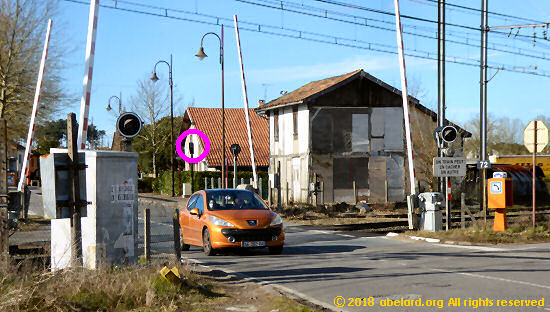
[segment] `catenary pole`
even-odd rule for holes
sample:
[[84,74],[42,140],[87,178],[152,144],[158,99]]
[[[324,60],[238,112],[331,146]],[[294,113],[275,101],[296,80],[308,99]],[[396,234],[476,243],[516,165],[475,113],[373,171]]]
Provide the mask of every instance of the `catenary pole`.
[[534,145],[533,149],[532,166],[532,226],[534,230],[536,226],[535,218],[536,198],[536,155],[538,146],[537,145],[537,138],[538,134],[537,129],[537,120],[535,120],[534,123]]
[[[481,44],[480,77],[480,160],[484,162],[486,161],[488,156],[486,147],[487,145],[487,72],[487,46],[488,24],[488,0],[482,0],[481,3],[482,8],[481,23]],[[481,171],[480,187],[481,191],[481,205],[483,213],[484,222],[486,225],[487,219],[487,190],[486,186],[487,172],[485,166],[482,166]]]

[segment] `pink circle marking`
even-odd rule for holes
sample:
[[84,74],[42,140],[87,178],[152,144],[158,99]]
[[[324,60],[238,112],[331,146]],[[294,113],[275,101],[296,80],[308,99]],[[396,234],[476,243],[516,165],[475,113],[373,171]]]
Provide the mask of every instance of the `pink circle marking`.
[[[189,163],[197,163],[203,160],[208,154],[210,150],[211,144],[210,140],[208,138],[204,133],[197,129],[188,129],[181,134],[178,138],[176,142],[176,151],[179,157],[185,161]],[[194,158],[187,157],[180,147],[184,139],[191,134],[195,134],[199,136],[203,141],[205,146],[204,150],[198,157]]]

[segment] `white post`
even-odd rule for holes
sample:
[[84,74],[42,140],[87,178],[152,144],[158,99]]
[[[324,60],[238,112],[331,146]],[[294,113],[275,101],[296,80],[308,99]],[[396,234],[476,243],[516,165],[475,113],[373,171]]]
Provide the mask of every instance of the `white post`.
[[45,63],[47,59],[48,48],[52,24],[52,20],[49,18],[43,52],[40,66],[38,76],[33,105],[29,127],[26,146],[22,168],[20,174],[20,179],[18,185],[18,191],[22,191],[23,184],[28,174],[28,164],[32,147],[32,141],[35,123],[35,119],[37,115],[38,111],[38,104],[40,100],[40,92],[42,85],[43,76],[45,68]]
[[254,152],[252,135],[251,132],[251,122],[249,114],[249,109],[247,93],[246,83],[245,79],[244,68],[241,49],[240,39],[238,26],[237,15],[234,15],[234,20],[236,36],[237,45],[239,54],[239,60],[241,67],[241,77],[243,96],[245,111],[247,130],[249,143],[249,147],[252,167],[254,184],[253,185],[256,189],[258,186]]
[[409,109],[408,94],[406,75],[406,71],[404,55],[404,48],[402,34],[402,30],[399,7],[399,0],[394,0],[396,21],[396,27],[398,51],[400,66],[401,82],[402,92],[403,110],[405,126],[405,132],[406,138],[408,159],[410,182],[410,196],[407,202],[408,204],[408,221],[410,230],[414,227],[413,220],[414,198],[417,194],[415,169],[414,164],[414,158],[412,141]]
[[85,145],[87,137],[88,120],[92,81],[93,70],[95,51],[95,46],[97,30],[99,0],[90,0],[90,4],[89,23],[87,40],[85,70],[83,81],[83,93],[81,99],[81,106],[79,119],[78,138],[77,137],[79,149],[85,149]]

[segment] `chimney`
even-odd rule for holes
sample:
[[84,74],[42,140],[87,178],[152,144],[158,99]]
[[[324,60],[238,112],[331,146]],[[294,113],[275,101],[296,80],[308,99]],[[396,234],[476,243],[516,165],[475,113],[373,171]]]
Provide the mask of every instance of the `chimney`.
[[258,106],[264,105],[265,104],[265,100],[258,100]]

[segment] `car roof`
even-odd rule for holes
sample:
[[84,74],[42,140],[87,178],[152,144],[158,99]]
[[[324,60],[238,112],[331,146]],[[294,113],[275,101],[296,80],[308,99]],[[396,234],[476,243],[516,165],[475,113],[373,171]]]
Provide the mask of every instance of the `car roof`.
[[228,188],[226,189],[213,189],[201,190],[207,193],[210,193],[224,191],[232,191],[243,192],[247,192],[254,193],[250,191],[245,189],[240,189]]
[[228,188],[224,189],[212,189],[200,190],[195,192],[190,196],[193,196],[197,194],[200,194],[205,193],[205,194],[217,192],[226,191],[231,191],[244,192],[248,192],[254,194],[254,192],[244,189],[237,189],[231,188]]

